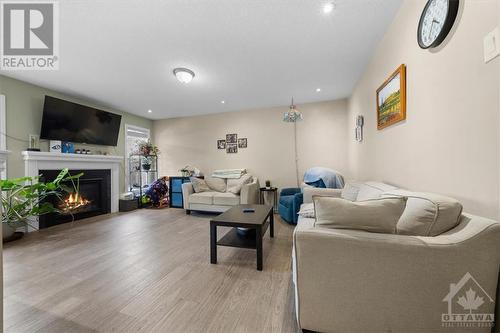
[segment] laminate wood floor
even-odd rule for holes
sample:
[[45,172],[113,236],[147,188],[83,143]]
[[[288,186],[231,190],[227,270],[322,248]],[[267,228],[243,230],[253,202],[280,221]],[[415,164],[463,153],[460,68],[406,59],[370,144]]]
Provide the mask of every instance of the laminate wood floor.
[[[256,271],[256,253],[252,250],[218,247],[218,265],[209,264],[209,215],[187,215],[180,209],[140,210],[135,212],[103,216],[54,227],[30,234],[25,239],[4,245],[4,332],[251,332],[299,332],[294,317],[294,304],[291,277],[291,252],[293,228],[276,216],[275,239],[270,239],[268,230],[264,240],[264,271]],[[219,230],[221,235],[227,230]]]

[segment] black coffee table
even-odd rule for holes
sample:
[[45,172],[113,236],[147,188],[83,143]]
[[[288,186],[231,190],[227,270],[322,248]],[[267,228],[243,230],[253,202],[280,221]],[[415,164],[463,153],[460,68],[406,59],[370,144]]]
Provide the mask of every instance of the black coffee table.
[[[210,221],[210,248],[211,264],[217,264],[217,246],[226,246],[252,249],[256,249],[257,255],[257,270],[262,271],[262,238],[270,225],[270,237],[274,237],[274,222],[273,207],[269,205],[237,205],[216,217]],[[233,227],[230,231],[219,240],[217,241],[217,226],[228,227]],[[249,232],[248,235],[243,235],[238,231],[237,227],[242,228],[247,228],[254,232]],[[242,209],[251,208],[255,210],[253,213],[244,213]]]

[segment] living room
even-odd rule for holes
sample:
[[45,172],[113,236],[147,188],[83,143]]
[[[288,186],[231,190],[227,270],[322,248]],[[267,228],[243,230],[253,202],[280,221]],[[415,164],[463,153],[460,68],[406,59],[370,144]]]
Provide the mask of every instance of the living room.
[[[205,2],[59,1],[22,3],[15,1],[2,2],[2,47],[0,77],[0,168],[2,192],[3,258],[3,331],[14,332],[497,332],[500,260],[500,3],[496,0],[440,0],[280,1],[244,1]],[[51,21],[50,53],[13,52],[46,41],[42,22]],[[20,44],[14,45],[17,14],[31,10],[22,20],[30,21]]]

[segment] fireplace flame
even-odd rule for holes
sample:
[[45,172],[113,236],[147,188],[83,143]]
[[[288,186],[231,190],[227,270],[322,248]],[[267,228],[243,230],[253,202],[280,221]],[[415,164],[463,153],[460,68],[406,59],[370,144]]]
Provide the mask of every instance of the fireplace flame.
[[60,209],[64,211],[64,212],[68,212],[76,210],[85,206],[86,206],[92,202],[88,200],[83,197],[78,193],[70,193],[68,197],[64,199],[61,205]]

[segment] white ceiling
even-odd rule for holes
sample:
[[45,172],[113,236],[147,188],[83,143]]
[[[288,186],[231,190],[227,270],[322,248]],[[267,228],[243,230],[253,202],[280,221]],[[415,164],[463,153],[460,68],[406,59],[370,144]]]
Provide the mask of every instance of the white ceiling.
[[[327,15],[321,10],[326,1],[315,0],[61,0],[60,5],[60,71],[35,71],[1,72],[6,75],[99,103],[103,105],[154,119],[287,105],[293,95],[297,103],[313,102],[348,97],[398,8],[402,0],[337,0],[334,13]],[[188,67],[196,73],[195,79],[187,86],[177,81],[171,71],[176,67]]]

